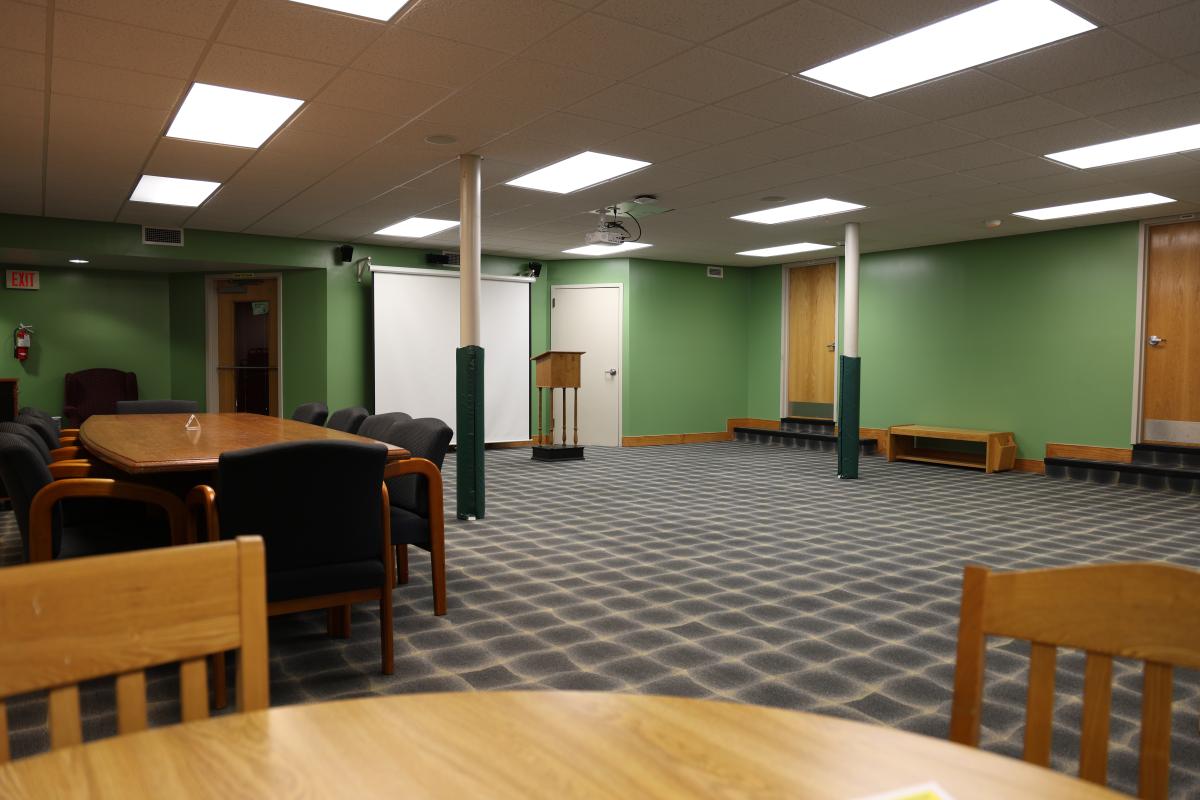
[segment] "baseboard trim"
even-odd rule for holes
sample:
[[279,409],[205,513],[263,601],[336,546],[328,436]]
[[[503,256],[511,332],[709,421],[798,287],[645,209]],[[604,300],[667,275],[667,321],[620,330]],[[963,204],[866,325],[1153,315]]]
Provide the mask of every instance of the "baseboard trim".
[[1097,461],[1113,461],[1123,463],[1132,463],[1132,449],[1120,448],[1111,448],[1091,446],[1054,443],[1047,443],[1045,447],[1045,457],[1076,458]]
[[781,421],[777,419],[747,418],[728,418],[726,432],[732,436],[735,427],[750,427],[777,430],[781,429]]
[[669,445],[730,441],[733,437],[730,431],[675,434],[632,436],[622,437],[622,447],[633,447]]
[[1045,465],[1042,460],[1032,459],[1016,459],[1014,462],[1013,471],[1036,474],[1045,474]]
[[485,449],[514,449],[530,447],[536,443],[535,439],[506,442],[485,443]]

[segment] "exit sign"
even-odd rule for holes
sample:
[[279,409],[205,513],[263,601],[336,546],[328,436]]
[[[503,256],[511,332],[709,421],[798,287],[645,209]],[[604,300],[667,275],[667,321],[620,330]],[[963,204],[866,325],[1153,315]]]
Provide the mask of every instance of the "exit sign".
[[6,270],[6,288],[11,289],[17,289],[36,290],[40,288],[40,273],[37,271],[19,270]]

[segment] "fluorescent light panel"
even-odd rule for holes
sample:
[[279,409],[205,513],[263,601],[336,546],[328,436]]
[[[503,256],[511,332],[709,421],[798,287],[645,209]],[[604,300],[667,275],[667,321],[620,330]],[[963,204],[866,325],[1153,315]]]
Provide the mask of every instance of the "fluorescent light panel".
[[512,186],[562,194],[569,193],[601,183],[650,165],[650,162],[586,151],[577,155],[527,174],[508,182]]
[[314,6],[381,21],[388,21],[402,8],[407,4],[408,0],[293,0],[293,2]]
[[1165,203],[1175,202],[1174,199],[1152,193],[1144,193],[1051,207],[1015,212],[1014,215],[1038,220],[1051,220],[1147,206]]
[[221,184],[217,182],[143,175],[130,197],[130,201],[192,207],[200,206]]
[[616,254],[644,248],[652,246],[651,244],[639,242],[625,242],[618,246],[602,245],[590,245],[561,251],[567,254],[590,256],[599,256]]
[[1139,160],[1200,149],[1200,124],[1197,124],[1049,154],[1045,157],[1079,168],[1084,169]]
[[828,198],[823,198],[731,217],[735,219],[762,224],[775,224],[847,212],[866,207],[862,205]]
[[69,259],[69,263],[76,264],[86,264],[90,263],[89,260],[77,258],[72,258],[74,259]]
[[303,104],[302,100],[199,83],[194,83],[166,135],[169,137],[236,146],[255,148],[260,146]]
[[746,251],[738,252],[737,255],[759,257],[767,257],[784,255],[828,249],[832,249],[833,246],[806,242],[792,244]]
[[1094,29],[1095,25],[1049,0],[998,0],[835,60],[801,73],[805,77],[868,97],[872,97],[995,60]]
[[458,226],[459,222],[455,221],[416,217],[412,217],[375,232],[379,235],[407,238],[423,238]]

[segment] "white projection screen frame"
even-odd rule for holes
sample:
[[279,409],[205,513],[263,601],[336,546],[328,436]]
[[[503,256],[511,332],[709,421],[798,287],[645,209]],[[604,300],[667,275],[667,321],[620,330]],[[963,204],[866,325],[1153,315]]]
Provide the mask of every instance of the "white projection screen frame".
[[[375,413],[402,411],[415,417],[434,417],[444,420],[452,429],[456,427],[456,351],[459,345],[459,276],[458,271],[372,266],[374,309]],[[530,400],[530,278],[484,275],[481,287],[481,343],[485,352],[485,442],[529,441]]]

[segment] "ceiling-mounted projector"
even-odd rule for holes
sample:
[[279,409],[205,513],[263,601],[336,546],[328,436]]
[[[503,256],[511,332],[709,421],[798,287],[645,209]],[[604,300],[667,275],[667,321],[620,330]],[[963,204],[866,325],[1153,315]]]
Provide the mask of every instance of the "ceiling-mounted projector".
[[608,228],[585,233],[585,244],[590,245],[618,246],[624,243],[629,237],[627,232],[622,229]]

